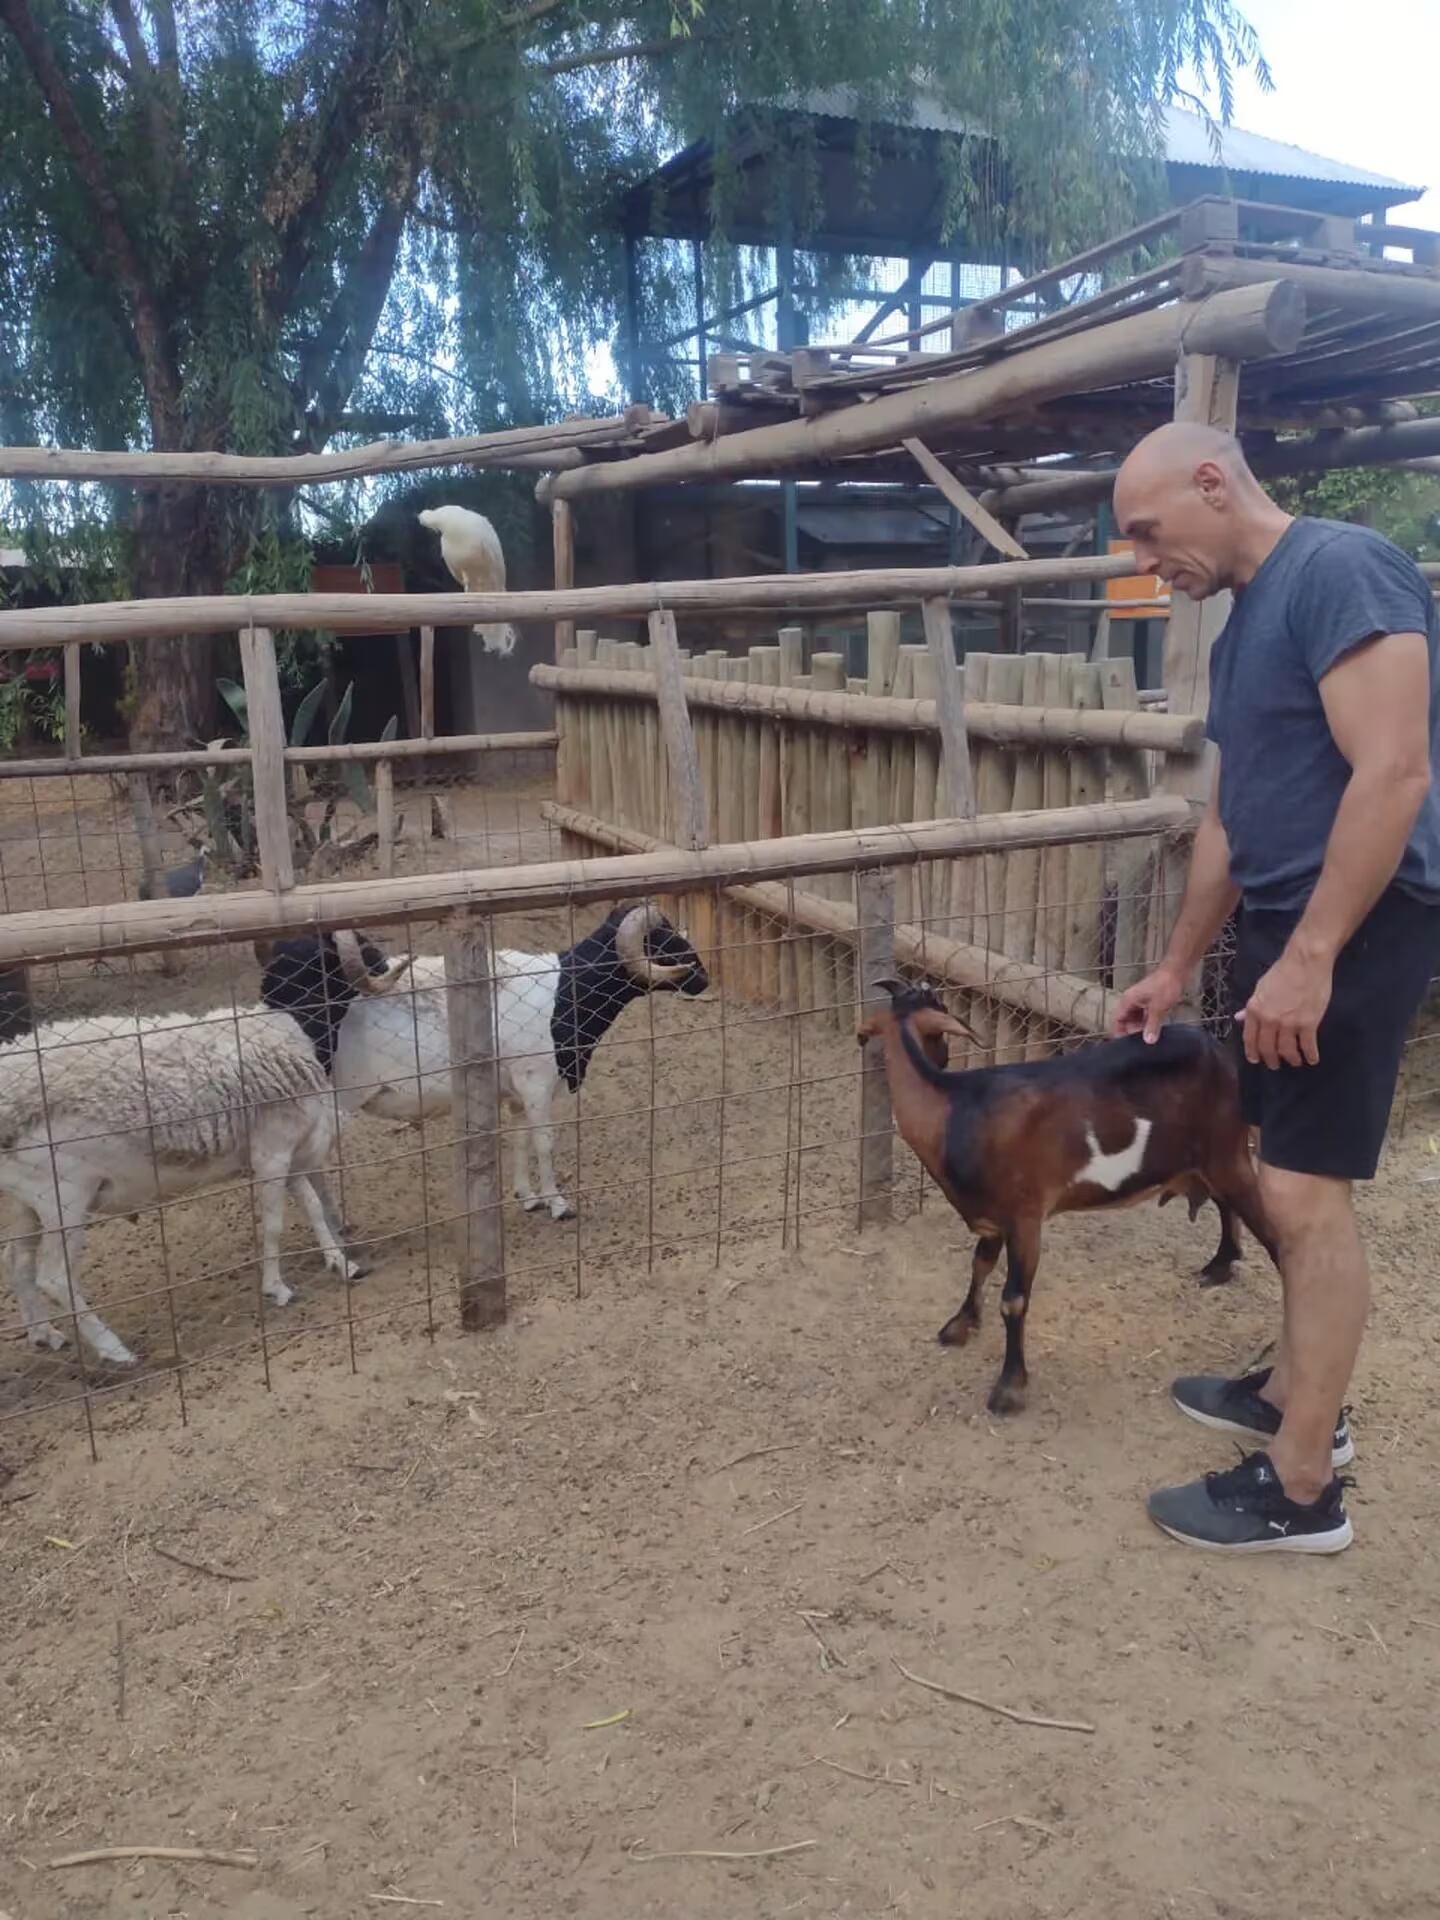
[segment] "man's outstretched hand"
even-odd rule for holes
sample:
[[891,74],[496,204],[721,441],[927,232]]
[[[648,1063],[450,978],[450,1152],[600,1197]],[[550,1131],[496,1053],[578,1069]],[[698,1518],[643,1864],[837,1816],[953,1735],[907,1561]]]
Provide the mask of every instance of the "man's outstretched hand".
[[1157,1039],[1168,1015],[1182,997],[1184,985],[1183,975],[1167,963],[1163,963],[1149,974],[1126,990],[1120,998],[1112,1024],[1112,1032],[1117,1038],[1142,1032],[1146,1043],[1153,1044]]

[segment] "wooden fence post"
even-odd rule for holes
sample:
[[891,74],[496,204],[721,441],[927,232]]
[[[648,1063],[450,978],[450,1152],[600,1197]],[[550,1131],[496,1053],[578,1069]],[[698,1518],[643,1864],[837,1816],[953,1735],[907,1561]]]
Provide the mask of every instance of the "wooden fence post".
[[[862,1056],[860,1170],[860,1225],[884,1223],[891,1219],[894,1170],[894,1137],[889,1089],[884,1069],[882,1042],[872,1038],[865,1043]],[[888,996],[877,991],[877,981],[895,975],[895,879],[892,871],[880,869],[860,874],[857,880],[857,996],[863,1009],[886,1002]]]
[[698,757],[686,699],[674,615],[664,610],[650,613],[648,625],[657,687],[659,720],[669,772],[675,826],[674,843],[693,851],[709,844],[706,804]]
[[[1197,602],[1172,589],[1164,656],[1164,685],[1171,714],[1206,714],[1209,702],[1209,663],[1212,646],[1230,612],[1231,597],[1228,592]],[[1182,353],[1175,370],[1174,416],[1177,421],[1198,422],[1233,434],[1237,424],[1239,362],[1209,354]],[[1165,841],[1156,860],[1150,931],[1150,960],[1159,959],[1179,908],[1189,864],[1190,837]],[[1213,775],[1214,750],[1207,744],[1197,755],[1167,757],[1162,777],[1163,791],[1186,798],[1197,809],[1205,803]],[[1200,1000],[1199,970],[1186,985],[1181,1017],[1198,1020]]]
[[433,626],[422,625],[420,629],[420,721],[422,738],[433,739],[435,732],[434,667],[435,631]]
[[452,916],[446,931],[444,957],[455,1135],[456,1217],[454,1236],[462,1329],[475,1332],[501,1325],[506,1318],[506,1282],[503,1232],[496,1013],[490,922],[485,916],[463,910]]
[[264,887],[275,892],[288,891],[295,885],[285,780],[285,732],[273,637],[268,629],[251,627],[241,631],[240,643],[251,755],[255,827]]
[[377,862],[380,875],[387,878],[394,874],[395,834],[394,774],[393,761],[387,757],[376,763],[374,789],[376,810]]
[[941,774],[952,817],[971,818],[975,817],[975,793],[964,710],[964,697],[959,667],[955,657],[950,610],[947,601],[932,598],[923,603],[923,620],[926,642],[935,672],[937,711],[941,736]]
[[[575,546],[573,510],[569,501],[557,498],[552,504],[552,534],[554,565],[554,586],[558,592],[574,587],[575,567]],[[560,662],[566,648],[574,645],[576,628],[574,620],[561,619],[555,622],[554,637],[555,659]]]
[[64,695],[64,752],[67,759],[79,758],[81,753],[81,644],[77,642],[66,642],[63,649]]

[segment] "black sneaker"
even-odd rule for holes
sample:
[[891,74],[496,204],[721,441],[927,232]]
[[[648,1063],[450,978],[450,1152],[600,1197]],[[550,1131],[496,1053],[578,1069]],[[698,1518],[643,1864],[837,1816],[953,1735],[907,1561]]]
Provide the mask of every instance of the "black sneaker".
[[1285,1494],[1267,1454],[1256,1451],[1228,1471],[1207,1473],[1204,1479],[1152,1492],[1146,1504],[1151,1519],[1172,1537],[1192,1546],[1237,1553],[1280,1551],[1326,1554],[1339,1552],[1350,1544],[1354,1533],[1343,1506],[1343,1482],[1336,1477],[1318,1501],[1308,1505],[1295,1502]]
[[[1239,1378],[1206,1375],[1181,1377],[1173,1382],[1172,1395],[1177,1408],[1202,1425],[1265,1441],[1273,1439],[1280,1429],[1281,1412],[1261,1397],[1261,1390],[1270,1377],[1271,1369],[1267,1368]],[[1332,1445],[1332,1468],[1338,1469],[1352,1463],[1356,1452],[1348,1424],[1348,1409],[1343,1410],[1335,1428]]]

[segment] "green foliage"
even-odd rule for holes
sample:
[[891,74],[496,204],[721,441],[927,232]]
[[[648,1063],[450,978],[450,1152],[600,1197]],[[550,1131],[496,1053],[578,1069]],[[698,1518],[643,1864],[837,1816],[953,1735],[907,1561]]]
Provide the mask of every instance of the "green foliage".
[[[1251,32],[1230,0],[222,0],[182,8],[163,0],[0,0],[0,437],[9,442],[285,454],[397,432],[472,431],[594,404],[586,368],[617,331],[625,281],[615,202],[683,142],[711,143],[720,220],[758,138],[772,148],[776,216],[802,236],[820,181],[815,128],[780,138],[765,108],[828,88],[847,89],[860,122],[907,118],[919,75],[945,108],[1003,143],[1004,169],[980,164],[990,145],[979,133],[947,160],[939,187],[947,230],[1010,235],[1019,251],[1051,252],[1123,222],[1154,187],[1158,109],[1187,75],[1227,111],[1232,70],[1259,64]],[[30,539],[109,541],[117,591],[193,592],[295,585],[309,564],[293,496],[220,489],[196,497],[189,523],[129,489],[25,486],[9,490]],[[661,335],[685,320],[691,285],[658,243],[645,293],[648,323]],[[715,292],[773,271],[716,245]],[[310,680],[314,651],[296,641],[280,649],[290,687]],[[833,271],[811,260],[806,298],[821,311]],[[322,498],[357,524],[360,491],[328,488]]]
[[1323,475],[1270,482],[1269,490],[1288,512],[1364,524],[1383,533],[1419,561],[1440,560],[1440,476],[1397,468],[1354,468],[1333,470]]

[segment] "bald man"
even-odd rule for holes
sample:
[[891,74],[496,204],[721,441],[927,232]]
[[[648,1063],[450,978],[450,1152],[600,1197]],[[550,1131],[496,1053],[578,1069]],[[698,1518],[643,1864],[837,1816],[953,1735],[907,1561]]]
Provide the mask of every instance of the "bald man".
[[1284,1315],[1273,1367],[1237,1379],[1201,1375],[1174,1382],[1178,1408],[1206,1426],[1243,1435],[1257,1446],[1234,1468],[1151,1494],[1150,1516],[1173,1537],[1198,1546],[1235,1551],[1339,1552],[1353,1538],[1336,1469],[1354,1458],[1344,1402],[1367,1314],[1370,1284],[1353,1208],[1352,1183],[1374,1177],[1408,1028],[1440,960],[1440,798],[1435,775],[1440,709],[1436,606],[1415,564],[1385,538],[1366,528],[1286,515],[1260,488],[1233,437],[1177,422],[1142,440],[1118,473],[1113,503],[1119,530],[1133,541],[1139,567],[1200,600],[1230,588],[1234,607],[1212,653],[1208,734],[1218,752],[1210,801],[1198,828],[1182,905],[1160,966],[1121,997],[1114,1030],[1154,1038],[1237,904],[1242,907],[1233,981],[1245,1118],[1259,1130],[1261,1190],[1279,1248]]

